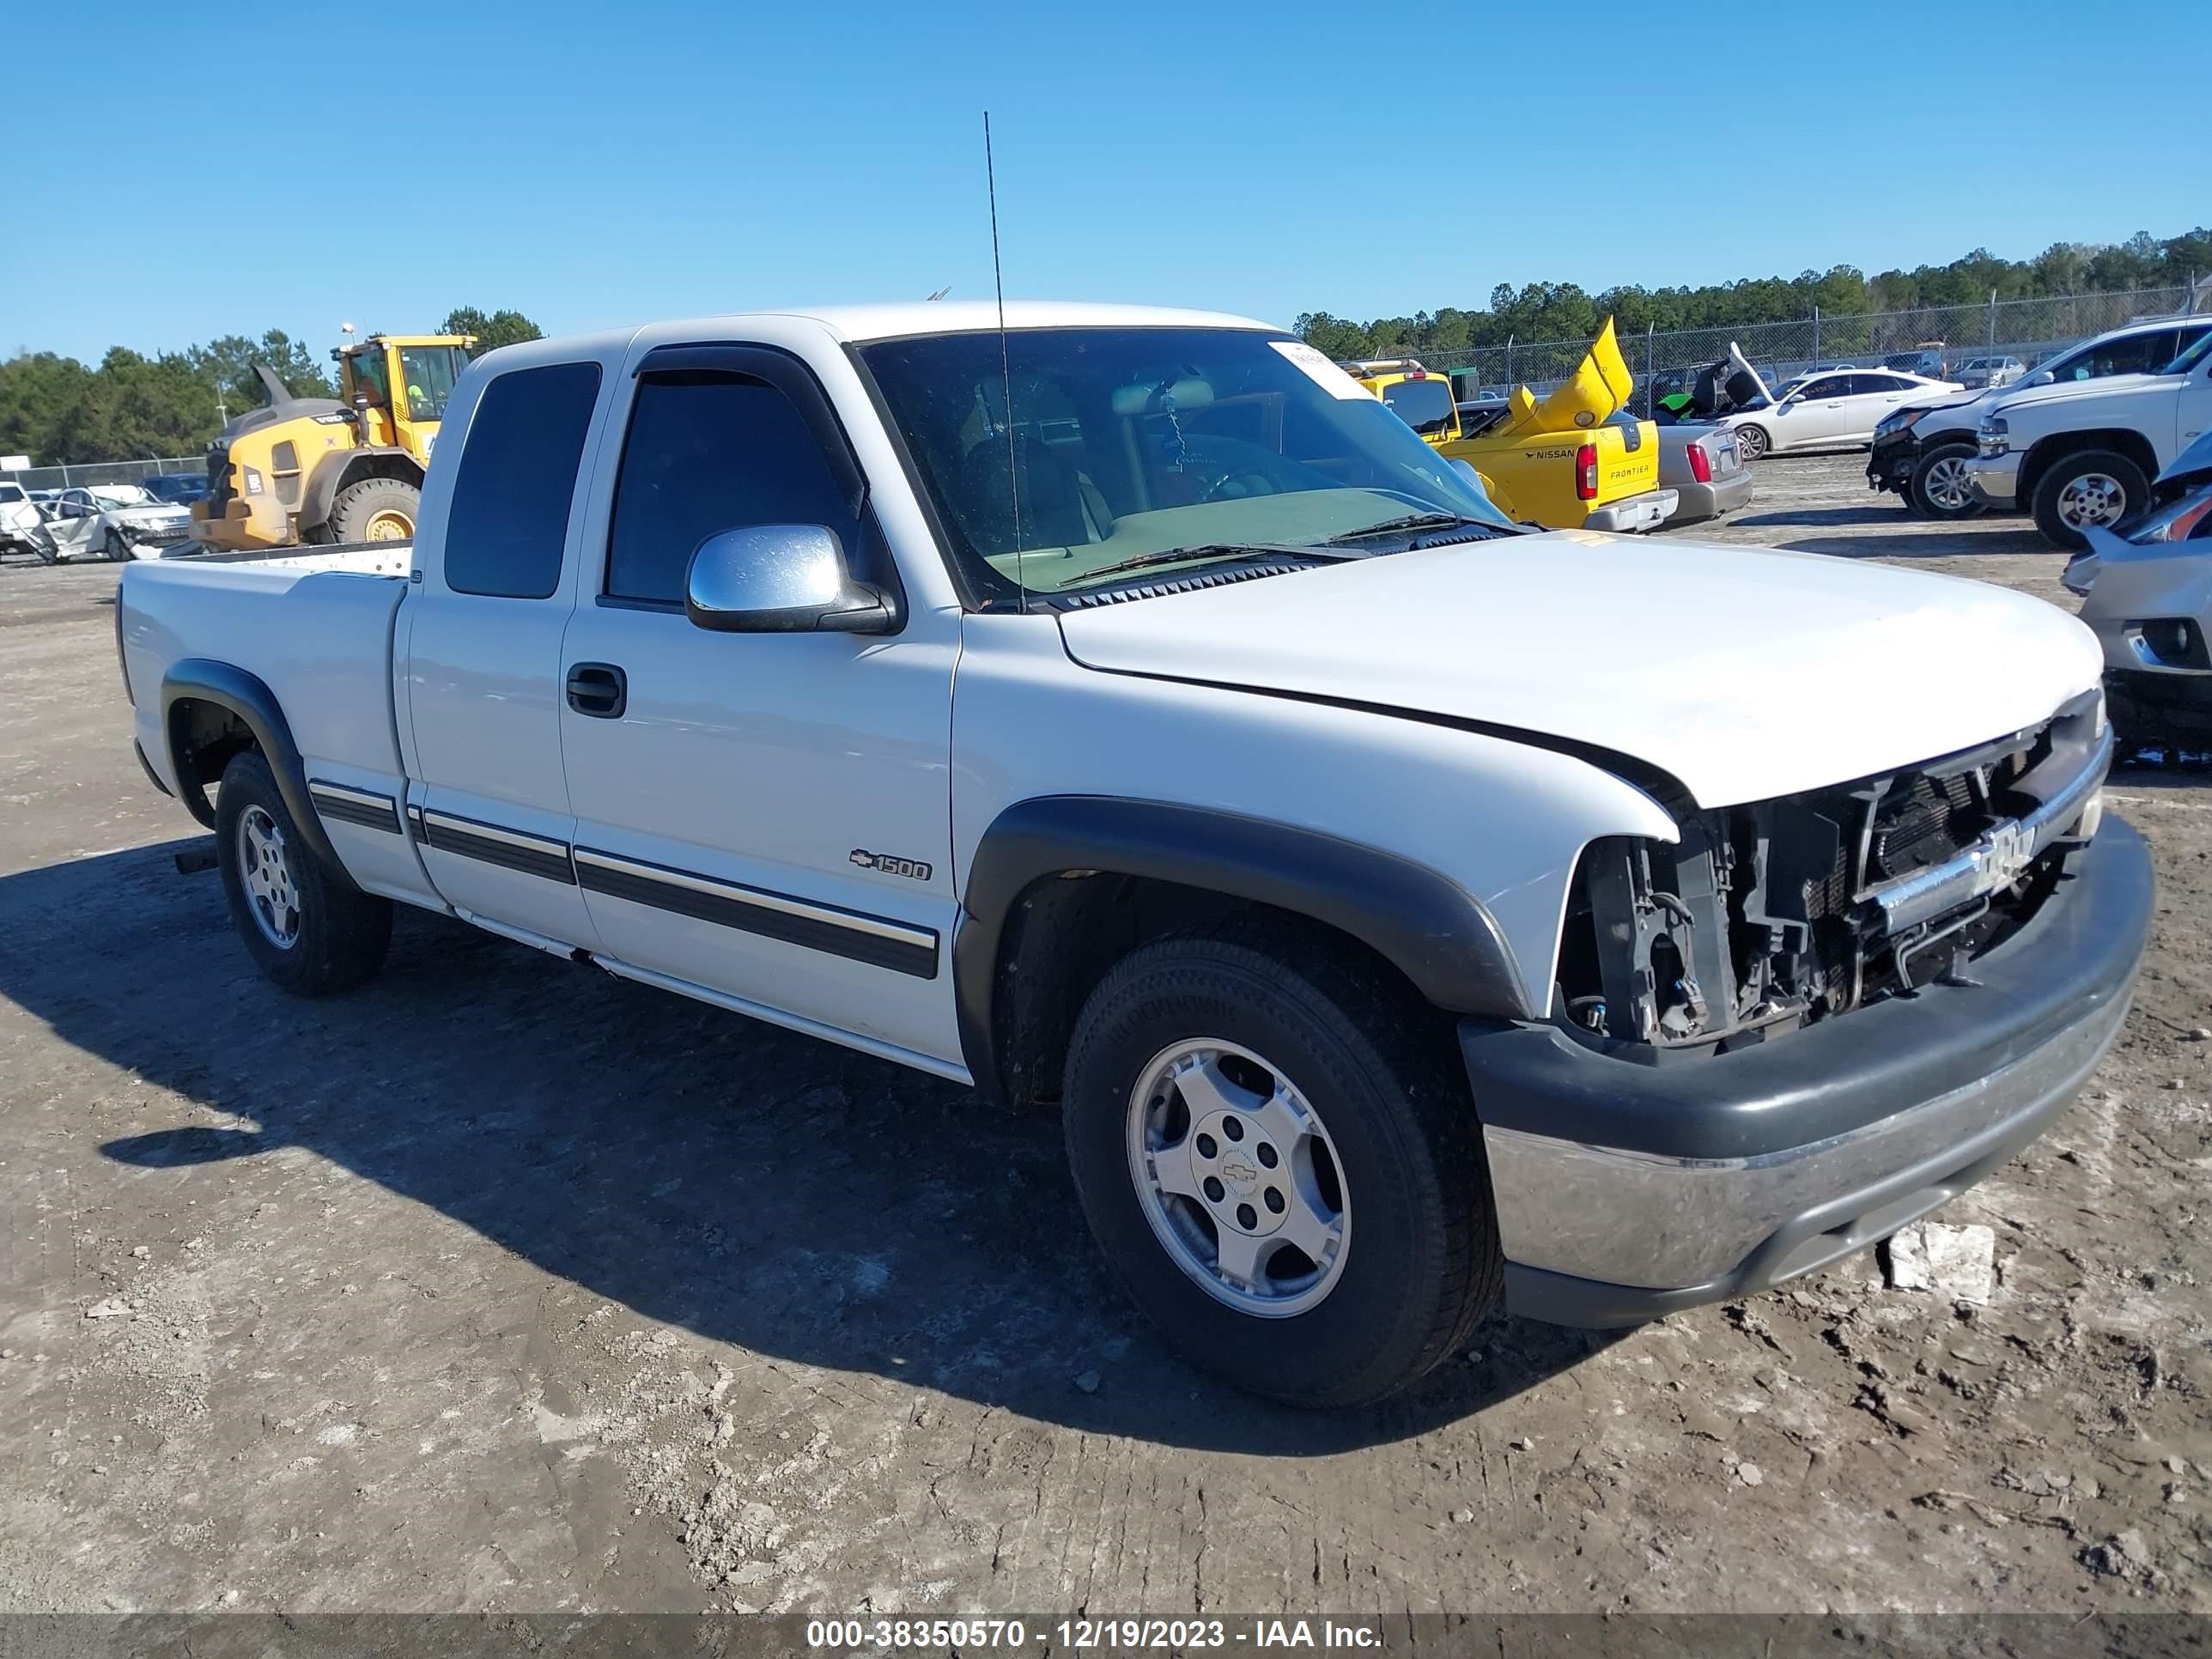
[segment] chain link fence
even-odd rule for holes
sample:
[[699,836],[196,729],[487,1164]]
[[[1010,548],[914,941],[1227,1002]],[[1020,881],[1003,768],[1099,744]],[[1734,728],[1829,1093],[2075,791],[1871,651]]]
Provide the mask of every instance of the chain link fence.
[[0,476],[27,489],[61,489],[68,487],[139,482],[149,477],[167,474],[205,472],[207,465],[205,455],[138,460],[74,464],[0,471]]
[[[1975,356],[2012,356],[2031,370],[2039,360],[2078,342],[2140,318],[2188,313],[2196,284],[2181,287],[1989,302],[1980,305],[1805,318],[1798,320],[1621,336],[1620,344],[1638,384],[1632,404],[1638,415],[1650,415],[1655,384],[1660,395],[1676,389],[1688,371],[1723,356],[1733,342],[1771,386],[1813,368],[1887,367],[1952,379],[1963,362]],[[1474,372],[1484,392],[1503,392],[1525,381],[1541,396],[1572,374],[1589,347],[1587,338],[1493,346],[1430,354],[1431,366]]]

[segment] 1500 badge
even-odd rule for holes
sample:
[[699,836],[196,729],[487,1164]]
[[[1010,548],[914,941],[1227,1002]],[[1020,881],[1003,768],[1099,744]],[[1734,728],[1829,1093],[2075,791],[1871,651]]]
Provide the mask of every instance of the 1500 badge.
[[861,868],[923,881],[930,879],[933,866],[929,864],[887,854],[876,854],[862,849],[854,849],[849,855],[850,862]]

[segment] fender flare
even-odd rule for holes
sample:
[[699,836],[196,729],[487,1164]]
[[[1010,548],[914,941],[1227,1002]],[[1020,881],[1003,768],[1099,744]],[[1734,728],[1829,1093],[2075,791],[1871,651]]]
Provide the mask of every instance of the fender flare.
[[419,490],[422,482],[422,470],[410,452],[399,447],[375,446],[328,452],[316,463],[302,491],[297,522],[303,528],[327,524],[335,499],[348,473],[361,460],[379,458],[397,458],[416,474],[413,481]]
[[335,871],[345,869],[328,839],[307,790],[304,763],[275,696],[260,678],[233,665],[211,659],[184,659],[173,664],[163,678],[161,691],[162,740],[180,787],[179,797],[198,820],[210,830],[216,827],[216,811],[204,787],[191,784],[175,708],[179,702],[207,702],[226,709],[246,726],[270,766],[280,794],[309,850]]
[[951,954],[957,1019],[967,1069],[988,1097],[999,1089],[1000,1046],[995,1020],[1001,944],[1016,905],[1034,882],[1067,872],[1109,873],[1164,880],[1267,905],[1317,921],[1358,939],[1395,965],[1430,1002],[1451,1012],[1516,1019],[1535,1018],[1534,1004],[1495,920],[1480,900],[1447,876],[1398,854],[1314,830],[1205,807],[1111,797],[1049,796],[1018,801],[1003,811],[982,835],[971,861]]

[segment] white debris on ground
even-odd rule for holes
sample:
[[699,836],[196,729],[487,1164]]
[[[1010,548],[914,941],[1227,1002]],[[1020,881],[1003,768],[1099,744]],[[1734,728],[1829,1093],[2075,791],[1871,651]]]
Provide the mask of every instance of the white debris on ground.
[[1888,1285],[1894,1289],[1928,1291],[1956,1300],[1986,1305],[1995,1291],[1995,1230],[1984,1224],[1955,1225],[1923,1221],[1901,1229],[1883,1245],[1881,1253]]

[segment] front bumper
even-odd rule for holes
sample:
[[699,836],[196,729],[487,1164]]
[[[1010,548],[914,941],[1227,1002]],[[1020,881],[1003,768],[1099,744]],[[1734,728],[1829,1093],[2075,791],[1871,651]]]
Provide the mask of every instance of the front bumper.
[[1753,474],[1749,467],[1742,467],[1731,475],[1717,475],[1711,483],[1700,483],[1693,481],[1674,487],[1678,497],[1677,507],[1666,522],[1670,526],[1683,526],[1711,520],[1741,509],[1749,502],[1753,492]]
[[1978,494],[1991,506],[2011,508],[2016,501],[2021,455],[2015,452],[2008,451],[1996,456],[1978,456],[1967,464],[1970,479]]
[[2110,816],[2039,911],[2015,934],[1972,963],[1972,984],[1931,986],[1735,1054],[1650,1066],[1599,1054],[1551,1025],[1467,1020],[1460,1036],[1483,1127],[1512,1312],[1571,1325],[1619,1327],[1763,1289],[1860,1250],[1974,1184],[2049,1126],[2103,1057],[2123,1022],[2148,933],[2154,889],[2147,847],[2130,825]]
[[1650,491],[1595,508],[1583,521],[1584,529],[1628,534],[1659,528],[1675,510],[1679,495],[1674,489],[1664,489]]
[[1905,495],[1908,491],[1911,477],[1920,459],[1920,445],[1912,429],[1909,428],[1892,434],[1878,435],[1870,446],[1866,475],[1870,488]]

